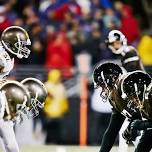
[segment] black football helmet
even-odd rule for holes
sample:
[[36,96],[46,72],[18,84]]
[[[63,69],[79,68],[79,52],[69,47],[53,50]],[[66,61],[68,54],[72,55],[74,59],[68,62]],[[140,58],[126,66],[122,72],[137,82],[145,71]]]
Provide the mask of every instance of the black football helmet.
[[93,79],[95,88],[99,88],[100,87],[102,88],[101,97],[106,101],[111,89],[115,86],[117,79],[118,81],[119,76],[123,74],[123,71],[122,70],[117,64],[108,62],[106,63],[104,63],[96,66],[93,72]]
[[140,107],[142,107],[145,97],[145,95],[147,88],[151,82],[151,77],[145,72],[137,70],[138,71],[131,72],[122,80],[121,87],[122,97],[123,99],[127,99],[134,101],[134,105],[135,104]]
[[122,73],[123,75],[123,71],[122,70],[117,64],[108,62],[106,63],[104,63],[96,66],[93,72],[93,80],[96,88],[97,87],[98,88],[99,87],[108,86],[106,87],[112,88],[117,80]]
[[21,82],[26,88],[28,91],[31,98],[30,102],[30,106],[29,104],[27,114],[30,117],[36,117],[39,113],[39,109],[37,108],[43,108],[44,106],[45,100],[47,96],[47,92],[46,88],[43,83],[39,80],[35,78],[27,78],[22,81]]
[[12,81],[8,80],[1,84],[0,89],[1,107],[1,115],[3,115],[3,119],[10,120],[15,120],[26,108],[30,101],[30,98],[28,93],[24,86],[20,83],[16,81]]
[[30,50],[26,47],[29,45],[31,45],[31,41],[30,41],[28,33],[22,28],[18,26],[11,26],[7,28],[2,32],[1,39],[2,44],[6,51],[7,51],[12,54],[17,56],[19,58],[28,58],[29,54],[30,54]]

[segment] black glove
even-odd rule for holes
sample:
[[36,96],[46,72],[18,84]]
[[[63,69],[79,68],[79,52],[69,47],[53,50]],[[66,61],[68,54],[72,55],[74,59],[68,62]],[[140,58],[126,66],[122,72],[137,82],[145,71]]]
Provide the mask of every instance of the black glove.
[[140,132],[138,130],[134,129],[131,128],[130,124],[129,124],[125,131],[124,131],[122,135],[124,139],[125,139],[127,144],[129,144],[129,142],[134,141],[135,141],[136,137],[140,135]]
[[129,129],[127,128],[122,134],[122,136],[126,141],[127,144],[129,144],[129,141],[130,143],[132,136],[131,138],[131,133]]
[[142,125],[143,120],[135,120],[131,122],[130,127],[130,128],[134,130],[134,129],[139,130],[141,130],[141,128],[143,124]]
[[144,130],[148,128],[152,128],[152,121],[144,120],[135,120],[131,122],[130,127],[132,130]]

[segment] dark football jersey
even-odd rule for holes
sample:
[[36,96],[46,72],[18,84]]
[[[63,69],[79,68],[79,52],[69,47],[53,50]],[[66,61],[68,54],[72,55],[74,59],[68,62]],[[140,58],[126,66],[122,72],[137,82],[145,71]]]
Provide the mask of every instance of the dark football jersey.
[[131,72],[137,70],[144,70],[143,66],[141,62],[140,57],[139,57],[137,52],[135,48],[131,46],[127,46],[126,50],[124,50],[123,55],[121,59],[122,66],[126,69],[127,72]]
[[122,94],[121,85],[123,77],[122,78],[117,84],[117,87],[114,88],[111,93],[109,97],[110,104],[111,104],[114,109],[122,114],[126,117],[130,119],[141,119],[141,116],[138,109],[137,109],[136,105],[132,105],[134,104],[126,98],[127,99],[123,99],[122,96]]

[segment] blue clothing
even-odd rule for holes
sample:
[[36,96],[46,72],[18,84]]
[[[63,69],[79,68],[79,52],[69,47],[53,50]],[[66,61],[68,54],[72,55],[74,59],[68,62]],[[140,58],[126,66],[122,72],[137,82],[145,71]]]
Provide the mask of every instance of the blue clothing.
[[101,6],[104,8],[111,8],[112,7],[112,3],[111,0],[100,0]]

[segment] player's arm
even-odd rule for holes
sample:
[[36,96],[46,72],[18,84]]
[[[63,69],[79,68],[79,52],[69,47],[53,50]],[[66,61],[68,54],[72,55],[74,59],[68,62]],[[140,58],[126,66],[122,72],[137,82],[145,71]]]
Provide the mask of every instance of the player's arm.
[[5,66],[5,60],[2,54],[0,54],[0,73],[4,71],[3,70]]
[[132,128],[131,126],[133,121],[131,119],[131,121],[128,126],[124,131],[122,134],[122,136],[126,141],[127,145],[128,144],[132,141],[135,141],[136,137],[140,135],[140,131]]
[[129,72],[136,70],[144,70],[144,68],[141,61],[136,49],[133,47],[129,46],[128,49],[127,53],[126,51],[125,57],[124,55],[121,61],[124,68]]
[[148,120],[134,120],[131,124],[131,129],[132,129],[135,130],[133,129],[139,130],[152,129],[152,121]]
[[0,73],[8,73],[13,69],[14,63],[14,58],[11,59],[9,55],[6,51],[2,50],[0,53]]

